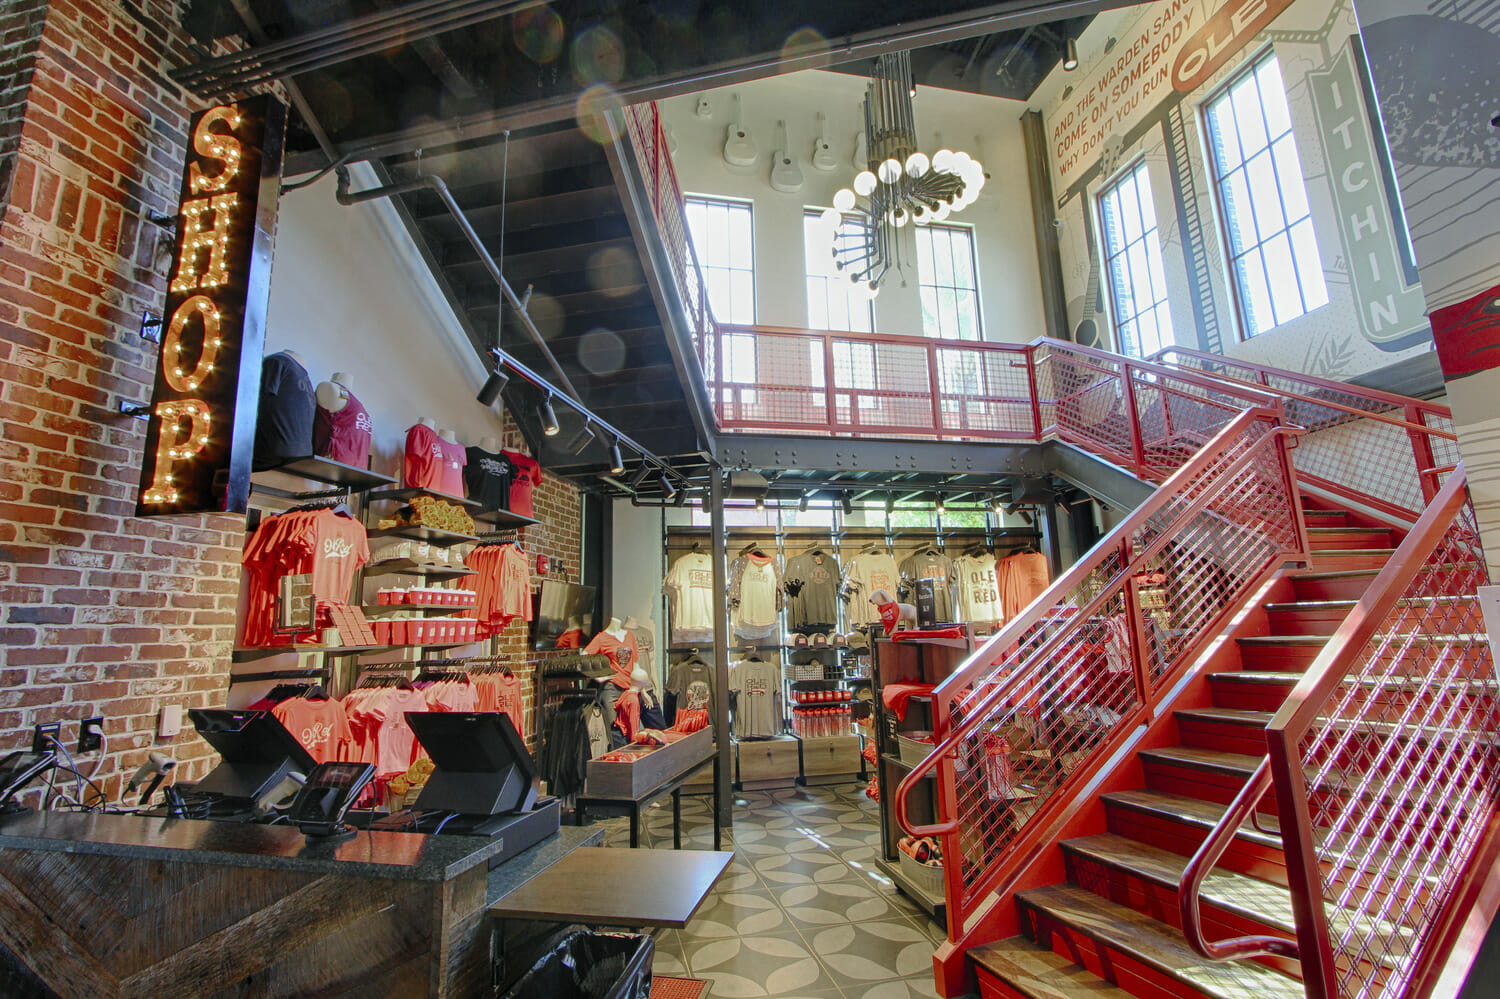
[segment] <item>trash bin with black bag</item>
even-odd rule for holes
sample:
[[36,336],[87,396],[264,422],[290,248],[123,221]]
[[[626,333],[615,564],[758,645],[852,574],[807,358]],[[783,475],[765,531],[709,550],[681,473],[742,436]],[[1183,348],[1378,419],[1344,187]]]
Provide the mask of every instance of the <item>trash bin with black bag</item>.
[[650,999],[654,942],[649,935],[591,931],[571,926],[555,935],[527,972],[505,994],[503,999]]

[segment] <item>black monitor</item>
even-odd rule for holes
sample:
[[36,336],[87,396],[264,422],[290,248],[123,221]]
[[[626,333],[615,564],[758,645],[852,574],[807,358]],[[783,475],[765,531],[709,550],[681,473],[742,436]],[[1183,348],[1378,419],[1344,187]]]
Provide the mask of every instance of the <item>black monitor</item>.
[[189,716],[197,731],[222,757],[223,762],[194,787],[194,791],[252,803],[272,790],[293,771],[305,776],[317,765],[305,749],[270,711],[196,709],[189,709]]
[[537,798],[539,779],[535,764],[509,717],[501,713],[409,712],[404,715],[417,740],[426,750],[436,766],[413,807],[422,810],[444,810],[472,816],[487,816],[529,811]]

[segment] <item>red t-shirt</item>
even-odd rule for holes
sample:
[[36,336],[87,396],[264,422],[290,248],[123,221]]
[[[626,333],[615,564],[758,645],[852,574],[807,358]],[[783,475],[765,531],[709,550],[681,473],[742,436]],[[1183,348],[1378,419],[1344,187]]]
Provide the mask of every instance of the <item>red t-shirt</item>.
[[271,712],[297,740],[316,762],[357,760],[357,752],[353,735],[343,706],[340,702],[329,699],[310,699],[298,697],[282,701]]
[[503,454],[510,460],[514,470],[510,494],[510,511],[529,518],[534,516],[532,497],[533,487],[542,483],[542,476],[539,463],[526,455],[505,450]]
[[443,440],[434,429],[424,424],[417,424],[408,429],[403,464],[403,484],[408,487],[426,489],[457,496],[464,495],[463,469],[467,462],[466,449],[461,445]]
[[585,654],[602,654],[608,659],[615,673],[608,680],[623,690],[630,688],[630,677],[637,658],[637,648],[634,635],[627,630],[623,642],[607,631],[602,631],[596,635],[583,650]]
[[311,560],[312,588],[315,599],[338,602],[348,602],[355,571],[368,562],[370,557],[366,530],[359,522],[328,510],[319,512],[312,520],[306,541]]
[[315,411],[313,430],[315,453],[335,461],[362,468],[368,465],[371,450],[373,426],[367,410],[352,393],[348,393],[345,406],[333,413],[320,406]]

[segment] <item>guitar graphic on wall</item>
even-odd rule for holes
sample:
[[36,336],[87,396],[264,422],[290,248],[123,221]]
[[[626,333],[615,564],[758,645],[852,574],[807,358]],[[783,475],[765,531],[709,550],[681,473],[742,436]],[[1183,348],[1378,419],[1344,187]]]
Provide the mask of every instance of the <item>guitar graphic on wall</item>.
[[783,193],[795,193],[802,188],[804,181],[802,172],[795,158],[790,155],[788,148],[786,123],[783,119],[777,122],[778,136],[778,147],[774,154],[770,182],[773,189]]
[[[1101,273],[1101,252],[1089,208],[1088,198],[1083,203],[1084,231],[1090,262],[1090,268],[1083,305],[1083,316],[1074,332],[1074,342],[1083,346],[1106,348],[1098,313]],[[1095,176],[1108,179],[1113,174],[1124,153],[1124,138],[1115,134],[1103,143],[1097,163]]]
[[823,112],[818,112],[817,116],[818,126],[818,134],[815,139],[811,159],[812,166],[821,171],[832,171],[837,165],[837,159],[827,138],[826,131],[826,118]]
[[747,129],[743,125],[740,98],[736,92],[733,96],[734,106],[734,114],[726,129],[726,138],[723,154],[727,163],[737,166],[753,166],[758,158],[758,149],[754,140]]

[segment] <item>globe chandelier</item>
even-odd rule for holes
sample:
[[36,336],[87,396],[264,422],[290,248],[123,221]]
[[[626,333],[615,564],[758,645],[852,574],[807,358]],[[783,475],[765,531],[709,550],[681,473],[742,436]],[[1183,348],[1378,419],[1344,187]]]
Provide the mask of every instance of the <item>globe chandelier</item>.
[[913,105],[914,89],[908,51],[878,55],[868,85],[863,110],[868,167],[854,177],[851,188],[841,188],[833,197],[833,207],[824,211],[819,222],[831,246],[830,273],[848,281],[854,290],[872,299],[878,293],[889,271],[902,269],[902,245],[898,231],[907,226],[940,222],[974,202],[985,182],[983,166],[967,153],[940,149],[930,157],[919,150]]

